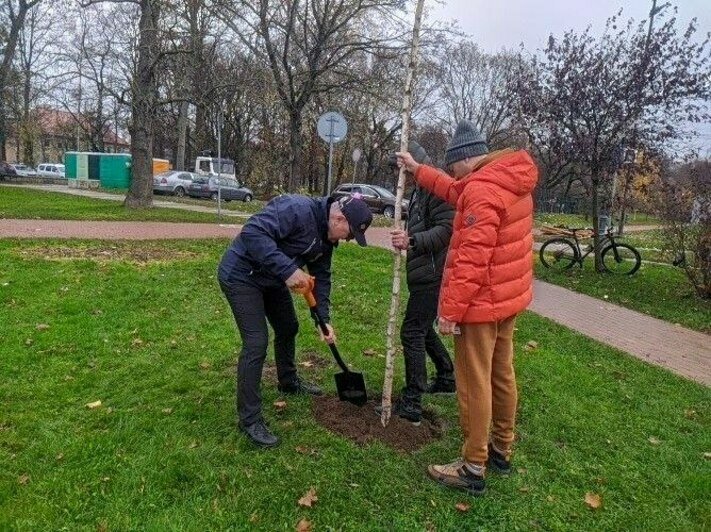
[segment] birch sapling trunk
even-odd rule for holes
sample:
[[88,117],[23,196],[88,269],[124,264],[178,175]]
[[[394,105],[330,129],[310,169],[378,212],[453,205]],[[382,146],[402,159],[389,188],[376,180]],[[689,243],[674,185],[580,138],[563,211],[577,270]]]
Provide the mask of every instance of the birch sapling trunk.
[[[399,250],[395,250],[394,255],[392,296],[387,329],[387,339],[386,364],[383,388],[381,422],[383,426],[387,425],[391,417],[392,403],[392,390],[395,348],[394,342],[400,299],[401,263],[403,253]],[[401,152],[407,151],[409,143],[410,118],[412,102],[412,89],[418,58],[421,24],[424,0],[418,0],[416,8],[412,42],[405,84],[402,111],[402,132],[400,148]],[[401,229],[402,203],[405,181],[405,168],[400,168],[396,193],[394,224],[394,229]]]

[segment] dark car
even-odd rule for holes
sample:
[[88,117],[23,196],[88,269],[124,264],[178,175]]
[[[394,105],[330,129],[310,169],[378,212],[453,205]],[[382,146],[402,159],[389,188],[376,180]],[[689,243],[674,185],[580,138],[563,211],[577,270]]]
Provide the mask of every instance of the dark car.
[[211,177],[196,177],[188,187],[187,192],[188,196],[196,198],[208,198],[216,201],[219,195],[224,201],[238,200],[246,202],[252,201],[254,195],[251,189],[242,186],[236,179]]
[[[380,186],[367,184],[357,184],[347,183],[337,187],[332,194],[333,198],[338,198],[355,194],[359,194],[368,205],[373,213],[380,214],[390,218],[394,218],[396,197],[392,192]],[[403,198],[402,205],[402,217],[407,219],[409,201]]]
[[3,180],[9,177],[17,177],[17,172],[13,166],[8,163],[3,161],[4,162],[0,162],[0,180]]

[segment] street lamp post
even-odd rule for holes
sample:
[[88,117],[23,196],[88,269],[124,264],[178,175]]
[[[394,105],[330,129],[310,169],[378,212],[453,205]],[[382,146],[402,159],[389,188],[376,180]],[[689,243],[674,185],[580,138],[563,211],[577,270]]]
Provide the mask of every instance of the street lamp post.
[[222,109],[220,108],[217,115],[217,141],[218,145],[217,148],[217,184],[218,188],[217,209],[218,221],[221,217],[221,133],[223,125],[223,116]]

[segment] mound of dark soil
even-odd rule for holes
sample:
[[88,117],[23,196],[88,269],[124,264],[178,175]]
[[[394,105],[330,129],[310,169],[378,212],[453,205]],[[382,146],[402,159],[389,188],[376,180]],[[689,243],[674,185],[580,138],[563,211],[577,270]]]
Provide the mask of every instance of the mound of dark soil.
[[392,417],[386,428],[382,426],[379,415],[373,410],[380,402],[369,401],[364,407],[359,407],[347,402],[341,401],[336,396],[326,396],[314,397],[313,406],[314,416],[318,423],[330,431],[350,439],[361,445],[365,445],[374,441],[379,441],[395,449],[406,452],[412,452],[440,438],[443,432],[443,425],[432,412],[425,411],[422,422],[419,427],[397,416]]

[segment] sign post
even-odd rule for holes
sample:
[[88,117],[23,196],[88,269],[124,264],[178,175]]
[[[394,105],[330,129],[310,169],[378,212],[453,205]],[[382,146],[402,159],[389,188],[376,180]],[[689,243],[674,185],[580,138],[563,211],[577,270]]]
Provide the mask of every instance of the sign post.
[[217,164],[217,182],[218,190],[217,207],[217,211],[218,221],[221,217],[221,147],[221,135],[223,124],[224,117],[221,108],[217,115],[217,140],[218,144],[217,149],[217,154],[218,159]]
[[348,128],[346,119],[340,113],[334,112],[327,112],[320,117],[317,124],[317,130],[320,137],[325,141],[329,143],[329,160],[327,182],[327,195],[330,195],[331,191],[332,160],[333,158],[333,144],[341,141],[346,137]]
[[352,154],[352,159],[354,163],[353,182],[357,182],[357,171],[358,163],[362,155],[362,150],[361,152],[360,148],[355,148]]

